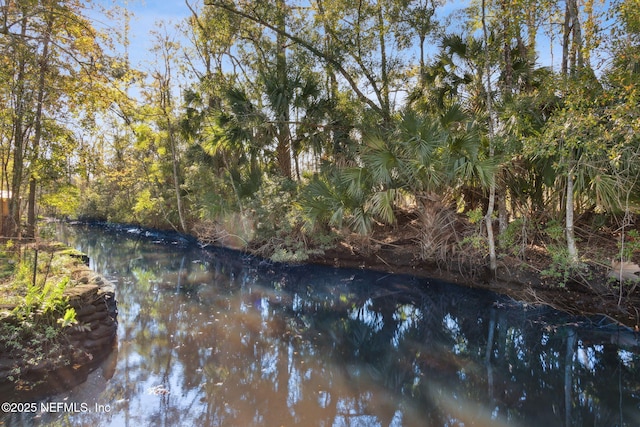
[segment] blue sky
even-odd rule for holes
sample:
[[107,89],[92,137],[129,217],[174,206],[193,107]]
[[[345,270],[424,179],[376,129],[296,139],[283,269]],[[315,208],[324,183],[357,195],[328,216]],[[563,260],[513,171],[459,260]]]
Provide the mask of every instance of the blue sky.
[[[97,4],[108,8],[114,5],[122,7],[126,6],[132,13],[129,54],[132,66],[139,69],[146,70],[150,69],[154,58],[149,55],[154,42],[150,32],[155,28],[158,22],[165,22],[170,32],[174,31],[173,26],[188,17],[191,13],[183,0],[94,0]],[[551,56],[548,37],[541,30],[538,34],[539,65],[551,65]],[[438,9],[441,15],[449,15],[452,11],[462,9],[471,0],[449,1]],[[561,53],[554,51],[553,65],[558,67]],[[194,7],[200,8],[203,0],[188,0]],[[116,25],[121,27],[122,23],[112,23],[108,25]]]
[[[132,13],[130,24],[130,32],[129,37],[130,41],[129,54],[133,68],[148,68],[145,63],[151,60],[149,53],[154,42],[150,33],[159,22],[165,22],[168,28],[172,30],[174,25],[185,19],[191,13],[183,0],[95,0],[96,4],[109,9],[114,6],[125,7]],[[105,25],[116,31],[122,31],[123,24],[119,22],[110,22]],[[193,4],[200,4],[203,0],[188,0]]]
[[[145,62],[150,60],[148,53],[154,43],[150,34],[158,22],[165,22],[170,29],[176,24],[190,15],[190,11],[187,7],[184,0],[96,0],[96,3],[105,7],[110,7],[115,4],[121,7],[126,6],[132,12],[130,40],[130,59],[134,67],[145,68]],[[448,15],[453,11],[461,9],[470,2],[466,0],[462,1],[450,1],[439,8],[441,14]],[[540,40],[541,54],[548,57],[548,43],[545,48],[544,40]],[[188,0],[191,4],[197,8],[201,7],[202,0]],[[111,23],[111,25],[122,25],[117,23]]]
[[[188,17],[191,13],[183,0],[94,0],[97,4],[108,8],[114,5],[125,7],[132,12],[130,42],[131,40],[130,52],[133,65],[139,60],[143,60],[153,43],[150,32],[156,27],[156,23],[163,21],[167,23],[169,27]],[[459,10],[468,4],[468,0],[458,1],[449,1],[438,10],[444,14],[448,14],[455,10]],[[203,0],[189,0],[190,4],[197,9],[201,7]],[[110,23],[110,25],[122,25],[119,23]]]
[[[131,28],[130,59],[133,65],[145,69],[149,67],[144,64],[145,59],[149,58],[149,52],[154,42],[153,38],[149,33],[161,22],[165,22],[170,32],[175,32],[173,27],[191,14],[183,0],[134,0],[129,3],[129,7],[133,14],[131,21]],[[203,0],[190,0],[190,3],[196,3]]]

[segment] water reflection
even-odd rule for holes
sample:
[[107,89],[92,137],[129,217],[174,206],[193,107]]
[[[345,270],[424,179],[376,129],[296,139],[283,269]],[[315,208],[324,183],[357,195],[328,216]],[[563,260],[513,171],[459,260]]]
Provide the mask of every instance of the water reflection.
[[640,359],[634,335],[605,334],[549,310],[518,307],[493,294],[444,285],[437,282],[360,271],[305,267],[286,269],[244,258],[228,251],[206,251],[153,243],[150,239],[127,233],[107,233],[95,228],[72,228],[61,231],[67,242],[91,255],[92,267],[117,283],[119,311],[118,351],[104,372],[97,370],[86,383],[63,395],[49,398],[109,406],[109,412],[41,414],[35,417],[4,418],[6,425],[37,424],[137,426],[439,426],[640,425]]

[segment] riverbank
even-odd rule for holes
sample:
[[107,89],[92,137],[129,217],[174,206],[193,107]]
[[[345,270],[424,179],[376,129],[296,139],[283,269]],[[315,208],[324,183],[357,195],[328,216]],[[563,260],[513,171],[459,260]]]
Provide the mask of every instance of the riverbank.
[[[5,275],[1,283],[0,332],[2,339],[0,346],[0,390],[12,394],[16,392],[33,396],[43,391],[50,393],[64,390],[84,381],[89,373],[113,350],[117,329],[117,310],[114,285],[88,268],[88,257],[56,243],[43,242],[36,244],[11,244],[10,253],[3,252],[3,260],[9,268],[13,263],[13,274]],[[29,270],[29,280],[25,283],[25,268],[33,265]]]
[[[119,283],[119,350],[115,375],[105,382],[98,368],[85,384],[53,399],[111,405],[112,413],[69,414],[70,422],[87,425],[120,424],[124,418],[137,425],[158,423],[199,425],[220,413],[223,425],[248,425],[258,411],[267,424],[312,425],[320,419],[341,423],[344,411],[318,400],[316,390],[324,390],[336,402],[365,402],[362,419],[366,423],[377,422],[369,409],[394,404],[381,411],[381,425],[393,424],[393,417],[404,425],[425,425],[425,416],[439,410],[431,396],[461,396],[475,414],[480,404],[491,414],[499,396],[500,414],[522,414],[524,423],[557,425],[565,419],[556,402],[566,402],[558,390],[569,390],[578,397],[595,390],[597,405],[577,399],[571,407],[577,421],[596,413],[614,414],[620,398],[633,411],[639,357],[635,334],[613,328],[597,328],[587,319],[575,318],[544,307],[525,307],[495,293],[448,285],[442,282],[357,269],[334,269],[304,264],[296,265],[280,264],[232,250],[184,243],[186,239],[135,226],[103,227],[61,225],[55,234],[60,240],[91,255],[92,267]],[[415,408],[423,411],[414,422],[394,414]],[[291,387],[281,385],[292,384],[307,401],[288,402]],[[441,420],[461,419],[443,409]],[[282,413],[292,414],[285,404],[297,411],[283,422]],[[598,424],[611,425],[611,416]],[[248,414],[240,419],[227,414]],[[54,414],[56,421],[68,415]],[[442,392],[432,386],[443,384]]]
[[610,276],[612,268],[608,257],[614,257],[618,251],[615,239],[606,234],[586,233],[578,244],[582,260],[578,269],[562,271],[545,247],[529,245],[522,252],[521,257],[499,255],[497,272],[493,276],[488,269],[488,260],[483,252],[470,249],[452,254],[439,262],[421,260],[420,254],[421,248],[414,238],[415,230],[410,224],[400,224],[395,228],[383,227],[376,229],[370,239],[359,239],[355,236],[340,241],[321,255],[312,255],[307,262],[338,267],[354,267],[394,273],[434,278],[469,287],[486,289],[506,295],[520,302],[531,305],[545,305],[578,316],[592,316],[606,319],[606,323],[615,323],[627,327],[636,332],[640,332],[640,290],[635,289],[640,283],[634,279],[625,281],[622,285]]
[[[596,234],[581,231],[579,245],[581,257],[581,268],[571,271],[562,271],[544,245],[530,245],[522,249],[520,257],[500,255],[497,274],[493,277],[487,269],[488,261],[482,250],[474,250],[469,245],[466,250],[453,253],[440,262],[422,260],[420,246],[415,238],[416,230],[409,217],[392,227],[377,227],[369,238],[355,235],[342,236],[329,248],[310,250],[308,258],[304,263],[327,265],[337,267],[358,268],[437,279],[469,287],[482,288],[506,295],[520,302],[530,305],[546,305],[576,316],[592,316],[605,319],[606,323],[623,325],[633,331],[638,331],[640,323],[640,290],[636,291],[636,282],[625,282],[622,286],[609,276],[611,265],[607,258],[614,257],[618,251],[615,238],[605,233]],[[130,225],[94,223],[94,225],[117,231],[137,234],[161,243],[184,246],[194,245],[207,246],[193,236]],[[258,245],[243,249],[247,253],[259,257],[261,252]],[[227,247],[218,243],[213,246]]]

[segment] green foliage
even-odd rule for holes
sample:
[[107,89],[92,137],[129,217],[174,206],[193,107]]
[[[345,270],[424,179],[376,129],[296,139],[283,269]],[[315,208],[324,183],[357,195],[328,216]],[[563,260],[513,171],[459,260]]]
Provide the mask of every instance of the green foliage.
[[132,208],[132,213],[136,219],[137,222],[155,227],[162,226],[162,215],[164,206],[167,202],[162,196],[158,197],[152,196],[150,188],[146,188],[138,192],[135,203]]
[[74,186],[68,185],[58,187],[54,192],[43,195],[40,202],[46,213],[51,216],[58,217],[76,217],[80,206],[80,191]]
[[[332,0],[310,8],[296,8],[293,2],[232,2],[212,0],[196,11],[185,27],[200,53],[178,64],[183,52],[170,38],[156,40],[154,51],[160,60],[146,78],[117,58],[105,58],[97,45],[97,34],[75,9],[52,4],[27,13],[19,8],[7,8],[10,37],[0,38],[7,67],[0,69],[0,97],[10,110],[0,112],[0,151],[7,178],[25,198],[29,176],[38,180],[41,206],[46,213],[178,229],[194,225],[235,236],[242,247],[254,245],[277,259],[303,259],[317,235],[330,236],[330,229],[369,235],[376,224],[394,225],[399,204],[435,200],[445,206],[451,200],[464,200],[470,222],[476,226],[474,241],[481,248],[486,191],[495,184],[507,202],[511,223],[500,237],[502,248],[512,253],[526,244],[527,227],[536,231],[545,223],[555,264],[562,264],[563,226],[548,221],[562,219],[568,198],[577,215],[590,211],[609,216],[621,210],[637,212],[640,201],[640,123],[637,118],[640,59],[637,4],[630,1],[612,2],[609,17],[615,36],[606,44],[597,33],[603,14],[588,12],[588,1],[575,12],[585,21],[583,45],[577,37],[553,37],[555,43],[567,42],[569,69],[561,71],[535,66],[537,33],[548,26],[562,28],[563,12],[550,2],[487,2],[486,25],[491,37],[477,38],[480,21],[479,2],[454,17],[461,34],[449,34],[434,21],[436,2],[364,2],[357,8]],[[437,236],[442,225],[437,209],[421,214],[421,236]],[[598,46],[612,57],[602,69],[590,70],[588,55]],[[31,272],[15,263],[1,266],[0,275],[18,273],[26,284]],[[33,38],[27,45],[16,36],[22,21]],[[429,43],[440,46],[433,58],[424,57]],[[51,37],[49,58],[42,57],[46,35]],[[427,238],[425,246],[444,245],[444,239]],[[135,100],[125,96],[132,88],[143,95]],[[172,97],[180,84],[184,103]],[[570,176],[574,192],[566,196]],[[39,113],[37,91],[44,97]],[[46,33],[48,18],[56,24]],[[20,105],[30,114],[18,114]],[[83,129],[81,138],[71,129]]]
[[338,187],[329,181],[327,176],[314,175],[308,183],[302,188],[299,203],[300,208],[304,216],[308,228],[312,230],[319,225],[325,224],[336,227],[341,228],[344,220],[346,207],[348,203],[346,196]]
[[74,308],[67,308],[63,317],[58,319],[57,321],[60,325],[62,328],[66,328],[70,326],[76,325],[78,322],[76,318],[76,312]]
[[[0,146],[4,175],[1,190],[10,190],[15,197],[22,196],[26,202],[28,193],[37,199],[44,194],[43,206],[52,212],[61,215],[73,214],[78,199],[69,188],[75,174],[82,169],[87,172],[86,165],[79,165],[89,135],[94,136],[93,132],[98,112],[107,110],[121,98],[119,91],[111,85],[118,80],[106,77],[105,64],[112,61],[105,57],[102,46],[109,37],[97,30],[85,16],[83,7],[79,4],[12,2],[10,6],[1,9],[2,21],[8,23],[0,39],[0,61],[3,65],[0,74],[0,103],[8,115],[0,114]],[[21,221],[22,208],[19,201],[11,204],[11,214],[18,225]],[[14,237],[21,234],[17,226],[9,226],[5,223],[4,232]],[[35,228],[34,204],[30,202],[29,233]]]
[[524,249],[527,245],[526,228],[526,221],[522,218],[518,218],[509,223],[507,227],[499,236],[499,246],[508,253],[515,256],[524,256]]
[[21,380],[21,374],[26,367],[39,365],[45,361],[53,358],[59,359],[63,353],[68,355],[66,340],[62,333],[64,329],[77,323],[75,310],[69,307],[63,293],[68,283],[68,279],[63,279],[55,285],[47,285],[43,288],[34,285],[30,285],[24,298],[24,302],[16,307],[9,316],[0,321],[0,352],[9,355],[13,358],[22,362],[22,365],[15,366],[10,379],[16,382]]
[[96,184],[96,188],[90,188],[85,190],[84,193],[80,199],[77,212],[77,217],[81,219],[85,219],[102,221],[106,220],[108,216],[109,206],[105,197],[101,196],[100,191]]
[[564,228],[557,220],[552,220],[546,225],[545,232],[550,239],[554,242],[561,242],[564,238]]
[[482,225],[485,217],[481,206],[468,211],[465,213],[470,224],[474,225],[475,229],[473,234],[465,236],[462,240],[459,245],[463,251],[469,247],[478,252],[484,254],[488,253],[488,243],[486,237],[482,232]]
[[301,219],[300,208],[301,204],[296,201],[297,193],[297,186],[295,182],[284,178],[264,181],[260,189],[249,202],[247,206],[253,213],[256,233],[254,245],[259,245],[257,252],[275,261],[282,262],[299,262],[308,259],[309,255],[320,253],[333,242],[333,237],[330,233],[319,228],[310,229],[305,227]]
[[565,242],[565,230],[559,222],[555,221],[550,221],[545,228],[545,232],[551,241],[546,246],[547,251],[551,259],[549,266],[540,272],[543,276],[557,281],[557,286],[564,288],[569,280],[581,275],[581,265],[576,263],[572,258]]
[[276,177],[263,182],[259,189],[250,200],[248,200],[247,208],[251,210],[256,219],[256,238],[261,239],[270,236],[275,232],[283,230],[289,231],[293,225],[291,220],[295,220],[294,210],[292,208],[297,188],[297,184],[293,181],[286,178]]
[[460,243],[460,247],[463,249],[468,245],[475,250],[483,253],[487,253],[488,247],[486,238],[478,234],[473,234],[475,235],[465,236]]
[[55,324],[58,319],[68,308],[68,303],[66,297],[62,296],[69,282],[69,278],[64,278],[54,285],[49,281],[43,286],[35,284],[29,284],[24,299],[24,303],[15,307],[12,313],[15,318],[22,322],[29,322],[36,325],[41,323],[46,324]]
[[7,240],[4,244],[0,244],[0,281],[13,275],[17,264],[19,260],[19,252],[14,245],[13,240]]
[[626,234],[626,236],[622,235],[620,239],[617,243],[619,252],[621,257],[623,261],[632,261],[632,258],[635,253],[640,250],[640,233],[635,229],[630,229]]
[[479,207],[474,209],[467,212],[466,214],[470,223],[473,224],[479,224],[484,218],[484,213],[483,213],[481,208]]
[[344,226],[362,235],[368,234],[372,228],[373,219],[372,206],[366,203],[371,194],[368,172],[362,168],[347,168],[342,170],[333,169],[322,175],[314,175],[301,192],[298,204],[305,220],[305,227],[310,230],[316,229],[321,230],[327,226],[340,229]]
[[[339,168],[329,167],[313,177],[301,191],[300,204],[308,224],[312,226],[319,224],[340,229],[345,225],[351,231],[364,235],[371,233],[374,222],[392,225],[396,219],[395,213],[400,201],[408,199],[420,200],[425,196],[438,206],[443,206],[445,195],[451,189],[473,184],[485,187],[492,181],[496,165],[484,157],[482,142],[467,115],[457,105],[453,105],[440,116],[434,117],[410,111],[404,113],[391,130],[367,132],[358,151],[359,165]],[[443,218],[428,217],[423,211],[421,236],[426,237],[425,247],[435,243],[450,242],[451,233],[441,230]],[[478,210],[478,222],[484,215]],[[450,236],[433,240],[434,236]],[[434,210],[433,215],[442,215]]]
[[[50,256],[42,250],[36,258],[35,251],[25,250],[14,250],[5,243],[5,250],[0,254],[5,260],[9,257],[15,262],[11,277],[5,280],[2,288],[3,302],[15,306],[10,312],[4,313],[0,321],[0,352],[18,361],[12,370],[11,381],[21,382],[21,386],[30,386],[23,383],[22,374],[31,367],[39,366],[46,361],[54,359],[65,363],[69,362],[69,347],[64,330],[76,324],[76,312],[69,304],[64,294],[70,283],[68,268],[70,263],[76,263],[67,255]],[[12,299],[6,299],[10,294]]]
[[557,280],[557,286],[561,287],[565,287],[570,278],[571,278],[575,268],[575,263],[573,263],[566,245],[561,245],[553,244],[547,246],[547,250],[551,258],[551,262],[549,266],[540,273],[545,277]]

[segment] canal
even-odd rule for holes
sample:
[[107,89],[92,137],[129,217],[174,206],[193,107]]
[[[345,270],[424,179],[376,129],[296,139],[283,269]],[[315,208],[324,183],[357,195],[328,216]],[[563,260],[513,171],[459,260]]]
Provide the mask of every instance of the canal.
[[526,306],[499,295],[430,280],[365,271],[311,266],[288,267],[261,261],[225,249],[203,249],[183,239],[167,239],[158,234],[134,228],[112,230],[96,227],[61,227],[57,238],[91,256],[91,267],[116,284],[119,310],[117,348],[86,382],[61,395],[50,396],[38,403],[53,404],[53,410],[2,416],[0,425],[149,426],[640,426],[640,350],[635,334],[614,327],[601,319],[577,319],[546,308]]

